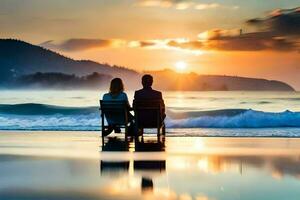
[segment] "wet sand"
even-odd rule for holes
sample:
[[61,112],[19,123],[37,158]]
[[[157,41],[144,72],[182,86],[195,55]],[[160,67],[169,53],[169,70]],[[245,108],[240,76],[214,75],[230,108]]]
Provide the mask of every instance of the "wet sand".
[[267,200],[298,199],[300,192],[300,139],[294,138],[257,138],[195,137],[174,137],[158,138],[153,135],[148,135],[143,138],[124,140],[123,134],[113,138],[107,138],[103,143],[98,132],[8,132],[2,131],[0,135],[0,199],[156,199],[171,199],[220,200],[247,199],[245,200],[262,199]]

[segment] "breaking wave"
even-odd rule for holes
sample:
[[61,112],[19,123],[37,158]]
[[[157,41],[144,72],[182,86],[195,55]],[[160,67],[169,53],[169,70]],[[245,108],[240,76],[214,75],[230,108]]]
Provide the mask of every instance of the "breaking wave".
[[[97,107],[64,107],[41,104],[18,104],[14,105],[0,105],[0,130],[82,130],[101,130],[100,123],[100,115]],[[205,111],[191,112],[175,112],[168,109],[168,116],[166,120],[166,124],[168,128],[269,128],[292,127],[300,127],[300,112],[294,112],[288,111],[276,113],[242,109],[228,109],[226,110]]]

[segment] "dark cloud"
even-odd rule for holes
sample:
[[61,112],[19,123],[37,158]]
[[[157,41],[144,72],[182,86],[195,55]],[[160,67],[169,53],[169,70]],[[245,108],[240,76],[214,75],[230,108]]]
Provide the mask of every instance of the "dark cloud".
[[79,51],[86,50],[94,48],[100,48],[109,47],[112,45],[112,41],[111,40],[93,39],[69,39],[60,43],[55,43],[54,41],[50,40],[43,43],[39,45],[42,46],[46,48],[59,50],[66,51]]
[[263,18],[257,18],[251,19],[247,21],[247,24],[255,26],[259,28],[262,28],[280,36],[286,36],[288,35],[300,37],[300,7],[296,7],[298,8],[288,9],[278,9],[271,12],[267,17]]
[[269,32],[254,32],[252,33],[247,33],[234,36],[221,36],[211,39],[210,39],[206,42],[207,44],[207,48],[212,49],[222,50],[229,51],[256,51],[265,50],[286,51],[295,50],[296,48],[295,44],[285,38],[274,35]]
[[279,9],[272,11],[266,18],[254,18],[247,21],[247,24],[257,27],[257,31],[249,33],[242,33],[242,29],[239,33],[232,33],[232,31],[220,30],[214,30],[205,32],[204,37],[199,40],[186,42],[180,42],[172,41],[167,44],[170,46],[185,49],[196,50],[194,49],[203,50],[213,50],[236,51],[259,51],[263,50],[284,51],[299,51],[300,47],[300,7],[296,8],[290,9]]
[[[216,34],[213,36],[204,40],[200,40],[184,42],[178,42],[173,40],[168,43],[168,46],[173,47],[184,49],[195,50],[210,50],[233,51],[260,51],[264,50],[285,51],[289,51],[297,49],[297,46],[292,42],[284,38],[278,37],[272,35],[268,32],[255,32],[253,33],[249,33],[238,35],[225,36]],[[209,33],[208,33],[208,35],[214,35]]]

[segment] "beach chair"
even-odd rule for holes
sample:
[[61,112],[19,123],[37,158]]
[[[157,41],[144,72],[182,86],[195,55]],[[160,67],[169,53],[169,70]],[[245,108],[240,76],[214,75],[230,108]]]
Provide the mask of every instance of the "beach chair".
[[[104,131],[108,129],[111,125],[112,126],[119,128],[125,128],[125,135],[129,134],[128,133],[129,127],[129,121],[128,116],[129,110],[127,102],[123,101],[104,101],[100,100],[101,121],[102,131],[102,137],[104,137]],[[105,124],[105,123],[105,118],[107,122],[107,124]]]
[[157,129],[157,133],[158,137],[161,133],[165,136],[165,127],[164,120],[162,115],[163,111],[163,107],[162,102],[161,100],[138,100],[140,101],[134,100],[133,105],[133,107],[135,115],[135,119],[136,127],[141,135],[143,135],[144,129],[148,128],[150,129],[155,128]]

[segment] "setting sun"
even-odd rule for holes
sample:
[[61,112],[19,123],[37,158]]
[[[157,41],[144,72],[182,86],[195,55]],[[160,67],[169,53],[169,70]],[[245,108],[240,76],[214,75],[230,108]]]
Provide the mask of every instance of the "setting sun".
[[175,66],[178,71],[182,71],[186,70],[187,66],[187,64],[186,63],[182,61],[179,61],[175,63]]

